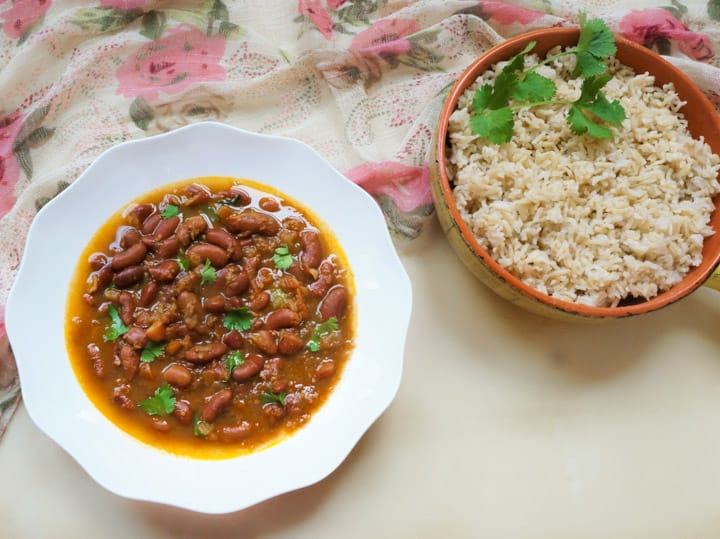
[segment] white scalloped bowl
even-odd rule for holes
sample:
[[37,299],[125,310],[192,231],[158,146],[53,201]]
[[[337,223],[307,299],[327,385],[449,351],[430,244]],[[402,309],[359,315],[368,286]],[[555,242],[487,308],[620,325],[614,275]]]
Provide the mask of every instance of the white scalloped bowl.
[[[405,342],[411,309],[411,285],[391,242],[382,214],[371,197],[344,177],[309,146],[292,139],[254,134],[219,123],[199,123],[162,135],[121,144],[100,156],[72,185],[42,209],[31,226],[22,263],[7,304],[6,326],[18,365],[25,406],[36,425],[63,448],[102,486],[123,497],[162,503],[208,513],[221,513],[239,510],[279,494],[315,483],[330,474],[344,460],[356,443],[393,400],[400,383]],[[345,251],[354,275],[356,288],[357,328],[355,348],[334,391],[308,424],[288,438],[260,452],[224,460],[204,460],[178,456],[144,444],[118,428],[95,408],[77,381],[69,361],[64,340],[64,321],[68,288],[80,254],[97,229],[121,206],[155,187],[187,178],[211,175],[245,177],[274,187],[311,208],[334,232]]]

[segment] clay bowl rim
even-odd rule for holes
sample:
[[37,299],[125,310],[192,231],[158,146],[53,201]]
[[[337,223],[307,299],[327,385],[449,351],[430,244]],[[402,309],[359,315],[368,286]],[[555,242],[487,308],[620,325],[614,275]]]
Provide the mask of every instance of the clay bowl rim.
[[[691,269],[679,283],[650,299],[637,303],[612,307],[598,307],[580,304],[555,298],[529,286],[500,266],[478,242],[468,226],[461,217],[455,204],[445,166],[448,121],[462,93],[486,70],[495,63],[506,60],[521,51],[526,44],[533,40],[537,42],[536,49],[542,53],[555,46],[571,46],[578,42],[579,28],[556,27],[537,30],[521,34],[493,47],[470,64],[455,82],[443,104],[437,126],[435,145],[438,180],[434,179],[439,185],[442,197],[435,203],[442,203],[447,208],[465,243],[470,249],[496,276],[528,299],[537,301],[558,310],[591,318],[617,318],[655,311],[689,295],[706,281],[720,263],[720,195],[715,197],[715,208],[710,221],[716,234],[704,240],[701,265]],[[720,153],[720,118],[707,97],[683,72],[659,55],[643,46],[615,34],[618,58],[624,63],[648,66],[645,70],[656,76],[656,84],[673,80],[677,92],[687,103],[680,111],[686,113],[688,108],[697,109],[702,116],[713,118],[705,125],[697,125],[689,121],[689,128],[694,138],[698,138],[696,131],[700,131],[715,153]]]

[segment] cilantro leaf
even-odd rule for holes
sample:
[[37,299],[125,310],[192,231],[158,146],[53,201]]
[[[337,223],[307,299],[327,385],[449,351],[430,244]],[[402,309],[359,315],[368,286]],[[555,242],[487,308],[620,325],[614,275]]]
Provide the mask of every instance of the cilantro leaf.
[[197,437],[204,438],[208,436],[213,430],[213,426],[209,423],[201,420],[198,414],[193,420],[193,435]]
[[474,96],[472,106],[473,112],[476,114],[481,112],[488,107],[489,100],[492,93],[492,85],[488,84],[485,84],[476,90]]
[[487,108],[494,109],[500,109],[508,105],[513,89],[519,78],[518,73],[523,69],[525,55],[535,47],[536,42],[532,41],[519,53],[512,58],[503,68],[497,76],[491,92],[487,100]]
[[331,317],[326,321],[316,325],[311,338],[306,345],[311,352],[317,352],[320,348],[320,341],[323,336],[331,332],[339,329],[338,321],[336,317]]
[[524,102],[537,103],[550,100],[554,95],[556,91],[556,85],[552,80],[545,77],[534,72],[530,72],[512,88],[512,97],[517,101]]
[[593,76],[589,76],[584,79],[581,88],[581,94],[576,103],[583,104],[588,104],[594,100],[602,88],[612,79],[612,75],[604,74],[605,75]]
[[224,318],[223,322],[223,326],[229,330],[246,331],[252,326],[253,320],[253,316],[247,307],[241,307],[237,309],[231,309]]
[[187,271],[190,267],[190,263],[188,258],[185,256],[182,255],[178,256],[177,261],[180,267],[183,271]]
[[277,393],[277,394],[271,391],[269,392],[263,392],[260,396],[260,400],[262,404],[266,404],[275,403],[282,405],[280,406],[285,406],[286,393]]
[[617,126],[621,125],[622,121],[626,119],[626,114],[618,99],[611,102],[609,102],[602,92],[599,92],[595,100],[586,106],[586,109],[602,120]]
[[513,112],[510,108],[506,107],[495,110],[486,110],[481,114],[475,115],[470,118],[470,125],[473,132],[487,139],[496,144],[501,144],[511,141],[514,124]]
[[204,266],[200,269],[201,281],[201,285],[210,284],[214,282],[217,278],[217,273],[215,269],[211,264],[210,260],[206,258]]
[[201,210],[214,222],[218,222],[220,218],[219,217],[219,216],[213,207],[209,205],[203,205],[205,206],[201,206]]
[[143,349],[141,353],[140,358],[141,362],[149,363],[154,361],[158,357],[165,353],[165,344],[158,342],[149,342]]
[[573,72],[573,77],[577,77],[581,75],[590,76],[601,74],[606,71],[606,65],[604,59],[612,55],[616,52],[615,38],[603,20],[599,19],[587,20],[585,14],[581,14],[580,19],[580,34],[576,51],[576,65]]
[[237,206],[242,204],[243,199],[242,195],[238,194],[232,198],[224,199],[219,202],[220,204]]
[[156,390],[152,396],[138,403],[138,406],[149,415],[157,415],[164,416],[173,412],[176,399],[169,384],[165,383]]
[[235,368],[245,363],[244,355],[241,351],[237,350],[228,354],[225,364],[229,375],[231,376]]
[[283,245],[275,249],[275,253],[273,256],[273,261],[277,269],[283,270],[287,270],[291,266],[293,261],[292,256],[287,245]]
[[163,218],[167,218],[179,215],[179,210],[177,206],[170,204],[169,204],[162,210],[161,214]]
[[568,114],[568,122],[573,133],[580,135],[586,133],[597,138],[608,139],[612,137],[612,131],[609,129],[598,124],[586,116],[583,112],[583,107],[573,104]]
[[128,331],[127,326],[123,323],[115,306],[110,304],[107,311],[111,319],[111,324],[106,329],[103,338],[105,342],[113,342]]

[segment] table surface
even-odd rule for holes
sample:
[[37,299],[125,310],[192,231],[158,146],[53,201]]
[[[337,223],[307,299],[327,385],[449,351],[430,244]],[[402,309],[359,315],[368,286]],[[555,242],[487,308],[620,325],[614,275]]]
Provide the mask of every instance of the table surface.
[[179,537],[308,538],[568,538],[699,539],[720,537],[720,299],[713,290],[699,290],[687,299],[651,315],[596,325],[556,322],[517,309],[477,282],[456,258],[434,222],[426,234],[401,257],[413,284],[414,303],[406,350],[403,381],[396,399],[335,472],[315,485],[270,500],[240,512],[213,516],[121,498],[102,489],[60,448],[37,429],[21,406],[0,445],[0,537],[11,539],[55,537],[152,538]]

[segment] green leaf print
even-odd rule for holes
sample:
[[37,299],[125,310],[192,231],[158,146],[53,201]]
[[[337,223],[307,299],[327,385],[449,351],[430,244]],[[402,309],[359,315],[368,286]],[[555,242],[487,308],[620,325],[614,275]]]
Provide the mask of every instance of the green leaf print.
[[81,8],[75,11],[75,16],[70,22],[77,25],[86,30],[91,30],[100,33],[111,32],[125,27],[143,14],[142,10],[124,10],[107,7],[95,7],[93,8]]
[[720,0],[710,0],[707,4],[707,12],[709,17],[714,20],[720,20]]
[[134,99],[130,106],[129,111],[130,116],[134,123],[142,130],[147,130],[151,121],[154,119],[154,111],[143,97],[139,96]]
[[661,8],[666,10],[673,14],[677,19],[682,21],[683,17],[688,13],[688,9],[685,5],[680,2],[676,0],[671,0],[672,5],[668,6],[660,6]]
[[157,40],[162,34],[166,26],[166,17],[164,13],[159,11],[152,10],[143,15],[141,23],[142,28],[140,34],[152,40]]

